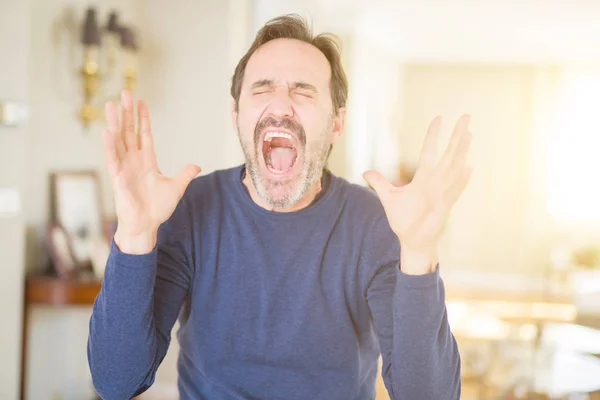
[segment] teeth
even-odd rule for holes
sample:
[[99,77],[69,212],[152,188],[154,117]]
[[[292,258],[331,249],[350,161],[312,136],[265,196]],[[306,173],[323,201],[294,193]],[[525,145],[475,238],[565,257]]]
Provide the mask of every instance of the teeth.
[[284,138],[285,138],[291,141],[292,140],[292,136],[290,134],[283,132],[269,132],[265,135],[264,140],[264,141],[271,142],[273,138],[279,137]]

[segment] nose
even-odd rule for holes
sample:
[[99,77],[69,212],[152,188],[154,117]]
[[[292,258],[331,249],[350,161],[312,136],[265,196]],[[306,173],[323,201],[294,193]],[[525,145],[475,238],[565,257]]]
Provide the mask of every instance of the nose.
[[285,88],[281,87],[276,89],[271,101],[268,106],[267,113],[271,116],[277,119],[288,118],[292,118],[294,115],[293,99],[291,97],[289,91]]

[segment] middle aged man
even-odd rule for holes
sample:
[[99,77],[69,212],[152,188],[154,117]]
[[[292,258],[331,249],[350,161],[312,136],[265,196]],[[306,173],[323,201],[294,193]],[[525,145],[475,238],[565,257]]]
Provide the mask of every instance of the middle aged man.
[[[361,400],[374,398],[378,356],[383,354],[383,377],[390,396],[396,400],[455,400],[460,398],[460,357],[447,321],[443,284],[439,275],[436,246],[452,206],[468,182],[470,169],[465,166],[470,139],[467,115],[458,121],[448,147],[439,160],[435,154],[441,119],[434,119],[429,129],[418,169],[410,184],[396,188],[373,170],[364,175],[378,195],[333,175],[325,166],[330,149],[342,134],[346,112],[347,83],[335,42],[326,35],[313,36],[305,22],[296,16],[283,16],[266,23],[236,68],[232,83],[232,118],[245,155],[244,165],[193,179],[201,169],[187,165],[175,179],[160,174],[153,148],[148,110],[142,101],[138,103],[139,135],[134,131],[134,108],[130,93],[123,93],[121,124],[113,104],[107,104],[108,128],[104,134],[104,147],[119,221],[102,285],[91,319],[88,352],[95,387],[104,399],[127,399],[148,389],[168,348],[172,326],[180,317],[179,391],[181,399],[212,399]],[[198,121],[199,135],[220,135],[201,131],[203,121]]]

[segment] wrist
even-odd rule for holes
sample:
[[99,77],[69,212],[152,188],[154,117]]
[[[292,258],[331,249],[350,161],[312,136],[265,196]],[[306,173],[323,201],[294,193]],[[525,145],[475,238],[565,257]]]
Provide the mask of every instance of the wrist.
[[115,244],[121,252],[134,255],[140,255],[149,253],[156,247],[158,233],[158,229],[152,229],[136,233],[130,233],[125,229],[120,229],[118,226],[114,236]]
[[401,244],[400,265],[400,270],[407,275],[422,275],[434,272],[438,264],[437,252],[435,248],[424,250],[416,250]]

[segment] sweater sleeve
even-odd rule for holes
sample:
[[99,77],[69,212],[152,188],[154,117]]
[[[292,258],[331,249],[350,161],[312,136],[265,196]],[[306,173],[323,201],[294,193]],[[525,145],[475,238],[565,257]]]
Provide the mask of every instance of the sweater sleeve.
[[385,385],[392,400],[456,400],[460,399],[461,384],[460,377],[460,358],[457,345],[448,323],[443,282],[439,275],[439,266],[435,272],[419,276],[413,276],[402,273],[399,267],[400,250],[397,238],[390,229],[384,217],[376,225],[367,254],[374,264],[375,269],[367,288],[366,295],[375,330],[379,340],[383,363],[382,374]]
[[172,217],[159,228],[157,247],[152,252],[142,255],[133,255],[122,253],[113,242],[107,264],[101,290],[95,301],[89,326],[88,349],[88,360],[95,389],[104,400],[129,399],[147,390],[154,381],[156,372],[168,349],[172,329],[188,292],[193,274],[193,266],[189,217],[181,201]]

